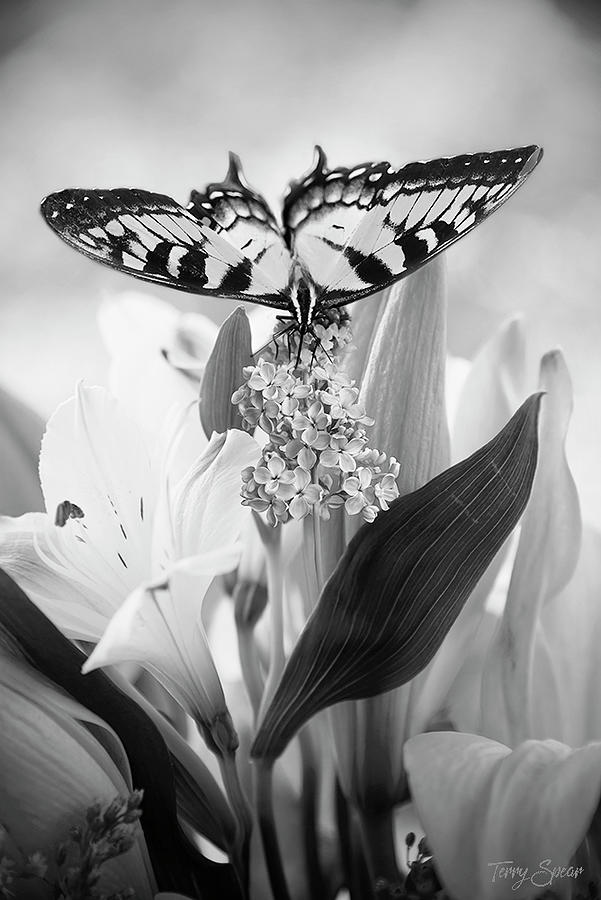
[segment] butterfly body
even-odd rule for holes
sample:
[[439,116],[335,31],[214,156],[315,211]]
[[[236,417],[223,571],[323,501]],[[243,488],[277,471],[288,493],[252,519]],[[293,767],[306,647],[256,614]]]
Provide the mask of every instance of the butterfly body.
[[285,313],[302,341],[320,317],[376,292],[411,273],[468,232],[502,204],[524,181],[540,160],[543,150],[534,146],[412,163],[397,170],[386,161],[330,170],[320,147],[312,170],[287,188],[280,223],[263,197],[246,182],[238,158],[232,153],[224,181],[210,184],[202,191],[193,191],[185,208],[167,196],[137,189],[91,190],[74,189],[51,194],[42,204],[43,217],[64,241],[92,258],[139,278],[190,292],[258,303]]

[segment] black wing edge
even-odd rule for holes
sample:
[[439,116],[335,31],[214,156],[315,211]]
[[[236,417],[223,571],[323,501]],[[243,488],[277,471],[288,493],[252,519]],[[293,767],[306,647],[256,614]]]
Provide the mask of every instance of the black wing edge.
[[[108,266],[121,273],[137,279],[187,293],[257,304],[284,311],[290,308],[287,299],[277,294],[256,297],[241,291],[223,292],[186,281],[180,281],[158,272],[149,272],[142,269],[130,270],[117,259],[111,256],[104,256],[80,240],[81,231],[94,226],[102,227],[98,220],[98,214],[113,218],[119,214],[104,198],[105,194],[122,201],[127,208],[125,212],[135,215],[136,211],[130,207],[132,198],[145,206],[150,202],[172,207],[196,218],[192,210],[187,210],[169,196],[134,188],[94,189],[70,188],[49,194],[41,202],[40,211],[47,224],[66,244],[95,262]],[[71,208],[77,209],[77,217],[69,213]]]
[[[317,296],[317,303],[326,301],[324,305],[328,308],[334,308],[349,305],[354,302],[384,290],[421,268],[466,235],[498,209],[510,198],[532,173],[544,156],[544,149],[538,145],[529,145],[502,151],[486,151],[476,154],[467,154],[463,156],[442,158],[440,163],[446,163],[450,160],[456,162],[470,159],[475,156],[484,158],[502,154],[522,154],[525,161],[524,165],[519,164],[520,168],[513,180],[513,188],[497,205],[482,215],[478,222],[465,231],[457,234],[446,242],[443,242],[423,259],[415,263],[411,268],[392,278],[388,281],[377,286],[368,286],[349,297],[335,289],[324,287],[323,291]],[[401,171],[410,170],[416,178],[421,176],[423,171],[422,167],[428,166],[430,161],[411,163]]]

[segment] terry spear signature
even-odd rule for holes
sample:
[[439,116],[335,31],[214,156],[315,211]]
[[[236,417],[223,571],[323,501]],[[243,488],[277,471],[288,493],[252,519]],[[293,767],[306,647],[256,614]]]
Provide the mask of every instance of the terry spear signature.
[[528,880],[534,887],[550,887],[554,881],[566,878],[578,879],[584,872],[584,868],[580,866],[554,866],[549,858],[539,861],[539,868],[531,872],[527,866],[521,866],[513,860],[505,860],[497,862],[489,862],[488,866],[492,869],[492,882],[507,880],[511,881],[512,890],[517,890]]

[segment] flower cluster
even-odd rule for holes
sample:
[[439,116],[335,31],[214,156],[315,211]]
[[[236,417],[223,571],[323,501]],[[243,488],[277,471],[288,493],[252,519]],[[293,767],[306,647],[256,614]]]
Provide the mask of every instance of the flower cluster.
[[400,464],[369,446],[365,427],[374,424],[358,401],[358,388],[326,357],[330,349],[336,350],[345,341],[336,323],[326,329],[319,325],[320,356],[317,364],[311,365],[311,349],[303,348],[299,367],[294,361],[279,365],[261,358],[257,365],[245,368],[246,381],[233,395],[232,402],[238,406],[245,426],[249,431],[259,427],[268,437],[258,465],[243,470],[242,502],[259,512],[265,512],[271,524],[316,514],[327,520],[332,509],[343,506],[349,515],[361,514],[368,523],[398,495],[397,478]]
[[[65,872],[59,876],[61,895],[70,900],[82,900],[86,898],[104,900],[104,896],[97,890],[101,866],[109,860],[126,853],[135,844],[135,833],[141,814],[142,791],[134,791],[127,797],[117,797],[105,805],[96,802],[86,810],[86,826],[74,826],[70,832],[70,840],[59,845],[56,854],[56,864]],[[124,900],[133,896],[133,890],[126,888],[106,900]]]
[[[54,884],[55,894],[63,900],[124,900],[134,897],[133,891],[129,888],[107,896],[98,890],[101,866],[107,861],[127,852],[135,842],[134,833],[141,815],[142,791],[133,791],[127,798],[117,797],[107,804],[94,803],[86,810],[86,826],[77,825],[71,828],[69,839],[59,844],[55,853],[55,861],[58,872],[58,883]],[[39,851],[34,852],[20,863],[2,851],[8,832],[0,825],[0,897],[9,898],[15,896],[16,881],[46,880],[48,869],[46,857]]]

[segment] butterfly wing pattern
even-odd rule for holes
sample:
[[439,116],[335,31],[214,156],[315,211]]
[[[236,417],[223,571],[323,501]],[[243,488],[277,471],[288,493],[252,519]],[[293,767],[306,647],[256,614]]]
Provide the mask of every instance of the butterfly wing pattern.
[[187,208],[202,220],[209,213],[210,219],[204,223],[217,231],[257,266],[271,280],[285,292],[288,286],[292,260],[280,226],[265,199],[246,183],[239,157],[230,152],[228,172],[223,182],[209,184],[204,192],[193,191]]
[[316,315],[373,294],[416,270],[472,229],[504,203],[518,189],[542,158],[542,148],[532,146],[415,162],[398,169],[385,162],[362,164],[351,168],[328,169],[325,154],[318,146],[314,166],[308,174],[290,185],[284,199],[281,226],[263,197],[246,183],[238,157],[231,153],[226,179],[193,192],[185,209],[167,196],[136,189],[92,190],[74,189],[48,195],[41,207],[46,221],[64,241],[90,257],[139,278],[191,292],[253,302],[287,312],[303,338]]
[[285,228],[294,251],[305,262],[317,289],[317,304],[325,307],[343,305],[375,292],[412,272],[471,230],[512,195],[540,161],[542,150],[535,145],[511,150],[466,155],[412,163],[396,170],[386,162],[362,164],[351,169],[343,168],[328,170],[323,152],[319,147],[313,169],[304,179],[291,185],[284,202],[283,217]]
[[287,279],[278,287],[253,260],[227,239],[223,228],[211,215],[205,214],[199,219],[199,211],[185,209],[167,196],[136,189],[121,188],[110,190],[66,190],[50,195],[43,201],[42,210],[47,222],[70,245],[90,257],[136,277],[190,292],[256,302],[284,310],[289,307],[284,291],[287,286]]

